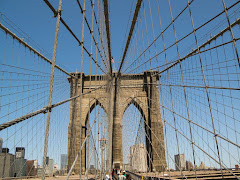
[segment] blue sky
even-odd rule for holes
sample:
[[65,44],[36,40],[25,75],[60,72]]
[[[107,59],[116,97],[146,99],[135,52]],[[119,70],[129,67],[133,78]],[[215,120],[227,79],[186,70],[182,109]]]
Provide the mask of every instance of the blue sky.
[[[41,0],[0,0],[0,11],[21,29],[50,54],[43,53],[50,59],[52,57],[56,20],[47,5]],[[135,9],[136,0],[132,1],[128,0],[110,0],[110,18],[111,36],[112,54],[115,58],[115,63],[120,61],[130,26],[131,20],[130,11]],[[70,71],[80,70],[80,48],[76,42],[63,25],[60,25],[59,39],[56,63],[61,65]],[[207,78],[209,84],[223,86],[238,87],[238,77],[239,71],[235,69],[235,60],[232,66],[229,61],[224,63],[218,63],[217,53],[215,51],[211,54],[216,65],[222,64],[221,71],[222,75],[217,75],[217,71],[206,70],[209,80]],[[227,110],[232,127],[235,119],[239,112],[238,109],[232,110],[238,102],[237,98],[239,94],[234,92],[230,95],[224,91],[225,97],[218,94],[213,90],[210,98],[215,109],[214,114],[215,119],[221,122],[226,115],[219,115],[219,111]],[[198,27],[223,10],[222,4],[220,0],[197,0],[191,5],[195,28]],[[81,40],[81,32],[82,16],[75,0],[63,0],[62,13],[62,17]],[[192,109],[193,119],[205,121],[209,120],[209,114],[205,112],[206,105],[205,92],[194,91],[191,89],[188,93],[189,102],[193,104]],[[214,22],[199,30],[197,34],[200,44],[206,41],[210,36],[215,34],[227,26],[226,18],[224,13]],[[190,19],[186,10],[183,15],[175,22],[178,40],[192,30]],[[188,68],[200,65],[197,63],[188,64],[193,59],[183,62],[185,73],[185,81],[190,85],[195,83],[202,84],[200,76],[201,73],[198,67],[198,72],[194,73]],[[181,57],[197,46],[194,43],[194,35],[179,43],[179,49]],[[160,0],[160,5],[163,27],[165,28],[171,21],[168,5],[168,1]],[[182,91],[176,88],[174,94],[177,110],[186,117],[186,113],[182,106],[184,103]],[[186,5],[186,0],[172,0],[172,9],[174,18]],[[69,87],[65,76],[60,74],[66,80],[62,83],[60,78],[56,83],[63,84],[63,89],[60,85],[60,93],[61,101],[69,96]],[[165,34],[166,46],[169,46],[175,42],[173,30],[169,28],[168,32]],[[162,104],[172,109],[170,101],[169,88],[163,88],[164,95]],[[171,72],[172,83],[181,84],[181,80],[179,74],[179,68]],[[175,47],[166,52],[168,61],[176,60],[177,54]],[[155,38],[160,32],[158,16],[153,16],[154,22]],[[220,69],[219,67],[211,66],[210,54],[206,53],[205,68],[216,68]],[[151,22],[149,18],[148,1],[144,1],[144,5],[148,14],[148,18],[147,25],[149,29],[149,34],[151,34]],[[221,78],[226,78],[226,71],[225,67],[229,67],[228,71],[236,73],[229,75],[231,81],[224,83]],[[84,72],[89,74],[89,59],[84,57]],[[176,143],[175,136],[172,129],[168,128],[170,142]],[[145,68],[138,68],[131,73],[138,73],[150,69],[149,63]],[[234,53],[230,53],[231,45],[225,47],[230,49],[227,54],[227,60],[234,59]],[[185,130],[186,135],[189,131],[179,117],[179,126]],[[131,63],[135,56],[129,53],[126,59],[127,63]],[[68,123],[68,111],[61,112],[59,109],[59,112],[64,114],[66,127]],[[163,48],[160,38],[158,41],[157,51],[160,52]],[[91,20],[91,10],[87,7],[87,16],[89,23]],[[56,9],[58,5],[58,0],[49,0]],[[166,73],[162,75],[163,83],[168,84]],[[173,145],[170,143],[169,148],[173,156],[178,150],[172,150]],[[166,63],[163,54],[158,57],[164,61],[159,61],[161,65]],[[149,53],[151,57],[154,56],[154,47],[152,46]],[[62,128],[62,134],[66,139],[67,129]],[[218,101],[222,101],[224,108],[217,107]],[[168,120],[173,123],[170,112],[167,113]],[[40,63],[39,69],[50,70]],[[237,1],[226,1],[227,7]],[[89,40],[89,34],[85,28],[86,39]],[[229,11],[229,14],[240,7],[238,6]],[[34,68],[34,64],[29,63],[28,68]],[[156,13],[156,7],[152,5],[153,13]],[[89,41],[86,41],[86,46],[89,50]],[[9,53],[11,49],[11,42],[8,42],[9,48]],[[10,63],[11,60],[10,55],[6,61]],[[153,67],[158,66],[153,59]],[[48,84],[43,91],[48,92]],[[59,102],[59,96],[54,100],[54,102]],[[232,99],[237,102],[229,105]],[[57,122],[58,115],[54,114],[55,120]],[[223,23],[215,29],[214,29],[218,23]],[[229,39],[229,33],[223,37]],[[223,57],[223,50],[218,53]],[[230,111],[236,111],[235,114],[231,115]],[[53,127],[56,133],[59,132],[57,128]],[[9,27],[15,34],[19,33]],[[3,51],[3,44],[1,44],[1,54]],[[200,138],[206,137],[206,140],[209,136],[208,134]],[[181,142],[187,143],[182,137]],[[63,90],[66,96],[61,96]],[[189,155],[192,149],[188,147]],[[47,100],[45,98],[43,104],[46,104]],[[184,145],[180,151],[184,152]],[[237,152],[234,148],[232,154]],[[151,35],[150,42],[154,39]],[[211,164],[208,166],[214,166],[217,164]],[[41,131],[42,137],[45,132]],[[139,16],[143,18],[142,12]],[[147,42],[145,42],[145,49],[147,46]],[[116,68],[120,65],[116,63]],[[210,79],[214,77],[214,82]],[[196,131],[202,132],[198,128]],[[205,143],[200,142],[201,146]],[[239,17],[239,11],[236,16]],[[234,18],[229,20],[233,22]],[[13,115],[9,120],[15,117]],[[144,58],[148,59],[148,55]],[[230,106],[229,111],[227,105]],[[220,127],[219,130],[224,131]],[[197,141],[199,137],[196,135]],[[25,39],[26,43],[29,40]],[[30,125],[32,120],[29,120]],[[222,43],[218,41],[215,43]],[[198,98],[202,100],[195,100]],[[232,136],[237,137],[237,135]]]
[[[53,14],[43,1],[39,0],[40,1],[24,0],[19,1],[9,0],[0,0],[0,12],[2,12],[20,28],[25,32],[35,41],[42,47],[52,55],[52,51],[53,47],[56,19],[57,18],[53,18]],[[127,0],[123,0],[119,1],[113,0],[115,1],[110,1],[110,17],[111,33],[112,49],[112,53],[116,60],[119,61],[122,51],[123,44],[125,44],[125,34],[127,30],[127,23],[129,18],[129,14],[132,1]],[[69,67],[68,63],[72,63],[69,69],[75,71],[74,67],[78,68],[78,72],[80,68],[79,54],[73,51],[79,51],[80,53],[80,48],[74,40],[65,29],[61,24],[60,29],[60,33],[57,62]],[[75,31],[73,32],[77,34],[79,39],[81,39],[81,28],[82,14],[80,13],[80,9],[76,5],[76,1],[69,1],[63,0],[63,4],[62,9],[63,9],[62,16],[67,23]],[[58,6],[58,0],[51,0],[51,2],[56,9]],[[88,16],[88,21],[91,22],[90,16]],[[92,10],[88,9],[88,13]],[[86,30],[86,34],[88,33]]]
[[[42,0],[23,0],[19,1],[15,0],[0,0],[0,12],[3,13],[43,48],[52,55],[56,20],[50,10]],[[136,0],[117,0],[109,0],[110,8],[110,18],[111,36],[112,54],[115,58],[115,62],[118,62],[119,62],[122,56],[122,49],[125,47],[126,39],[130,27],[131,17],[129,22],[131,7],[134,12]],[[80,49],[77,44],[62,25],[60,27],[57,63],[66,66],[71,71],[75,71],[76,68],[80,69],[79,53]],[[209,0],[203,0],[200,2],[191,4],[193,9],[194,9],[193,16],[195,22],[195,26],[197,27],[208,20],[222,10],[223,10],[222,4],[215,0],[207,1]],[[75,1],[69,1],[63,0],[63,4],[62,9],[63,9],[62,16],[67,23],[77,35],[80,40],[81,38],[81,26],[82,16],[78,7]],[[164,18],[162,19],[164,28],[170,21],[170,16],[167,1],[160,1],[160,10]],[[182,9],[186,4],[187,1],[176,1],[172,2],[173,16],[175,17]],[[188,28],[186,25],[191,25],[185,22],[185,25],[177,24],[179,22],[184,23],[184,19],[180,19],[176,24],[178,31],[180,37],[186,33]],[[58,0],[49,0],[57,10],[58,4]],[[86,12],[89,23],[91,21],[90,17],[91,10],[88,8]],[[227,6],[233,3],[229,1],[226,1]],[[173,39],[173,35],[168,35],[169,39]],[[160,29],[158,27],[158,31],[154,34],[159,34]],[[154,17],[156,23],[158,17]],[[116,69],[120,64],[116,63]],[[85,30],[85,35],[89,33]],[[208,6],[204,6],[207,2]],[[155,26],[159,26],[157,22]],[[147,0],[145,3],[147,7]],[[149,27],[151,26],[149,21]],[[150,1],[154,3],[156,2]]]

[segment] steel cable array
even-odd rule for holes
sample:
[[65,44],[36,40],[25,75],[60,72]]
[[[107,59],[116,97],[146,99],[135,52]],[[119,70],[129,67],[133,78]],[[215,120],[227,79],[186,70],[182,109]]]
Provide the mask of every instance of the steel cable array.
[[[107,0],[74,1],[70,6],[75,6],[80,15],[71,19],[81,31],[76,31],[68,18],[72,12],[65,13],[61,0],[56,10],[56,4],[47,0],[43,0],[46,9],[53,12],[56,22],[55,36],[52,57],[9,19],[2,13],[0,20],[0,88],[0,128],[3,147],[0,151],[0,175],[2,179],[39,177],[46,180],[50,176],[60,175],[67,179],[75,178],[84,179],[103,179],[107,173],[111,176],[113,167],[127,170],[127,175],[145,178],[163,179],[240,178],[239,164],[240,160],[239,141],[240,111],[239,107],[240,73],[239,50],[240,10],[239,1],[228,2],[224,0],[220,3],[212,0],[207,8],[203,1],[187,0],[176,1],[170,0],[133,0],[129,15],[129,22],[124,44],[120,63],[116,73],[113,68],[112,55],[115,51],[111,47],[113,43],[110,8],[109,4],[114,3]],[[73,43],[79,52],[74,52],[78,65],[76,69],[68,70],[61,65],[59,59],[64,53],[58,50],[65,42],[63,35],[73,38]],[[202,15],[205,8],[212,11]]]

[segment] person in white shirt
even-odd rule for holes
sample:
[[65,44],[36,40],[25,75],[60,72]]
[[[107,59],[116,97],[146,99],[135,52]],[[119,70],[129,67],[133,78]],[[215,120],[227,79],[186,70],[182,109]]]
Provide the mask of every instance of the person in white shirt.
[[110,180],[110,175],[109,177],[108,171],[105,176],[105,180]]
[[120,173],[119,178],[119,180],[125,180],[127,178],[122,174],[124,173]]

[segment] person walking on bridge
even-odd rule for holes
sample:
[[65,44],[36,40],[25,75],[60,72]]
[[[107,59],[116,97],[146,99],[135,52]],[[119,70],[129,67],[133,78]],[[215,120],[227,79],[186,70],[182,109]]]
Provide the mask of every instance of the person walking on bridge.
[[108,172],[106,172],[105,179],[106,180],[110,180],[110,176],[109,176]]
[[127,178],[123,175],[122,171],[119,176],[119,180],[125,180]]
[[124,169],[123,174],[126,179],[126,171]]

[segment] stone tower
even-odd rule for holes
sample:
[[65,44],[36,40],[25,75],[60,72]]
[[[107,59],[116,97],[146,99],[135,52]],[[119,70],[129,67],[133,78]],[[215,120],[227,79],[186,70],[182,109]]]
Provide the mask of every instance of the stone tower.
[[[82,92],[83,93],[82,97],[77,98],[70,103],[70,118],[68,134],[68,170],[69,170],[80,148],[80,137],[82,143],[86,136],[86,121],[91,111],[99,104],[104,109],[107,114],[109,123],[109,155],[108,159],[110,164],[109,168],[123,168],[122,141],[122,131],[121,127],[123,114],[128,107],[132,104],[139,110],[146,123],[145,123],[147,159],[148,166],[150,171],[162,171],[166,168],[165,151],[163,128],[160,111],[159,91],[158,86],[159,76],[155,76],[156,71],[147,71],[142,74],[126,74],[117,76],[117,73],[113,73],[113,77],[106,75],[93,75],[91,76],[78,73],[71,73],[77,78],[70,78],[68,79],[71,86],[71,97],[78,95]],[[81,158],[82,172],[85,172],[86,160],[86,147],[83,146]],[[79,174],[80,161],[78,160],[75,165],[74,172]],[[80,136],[80,127],[82,132]]]

